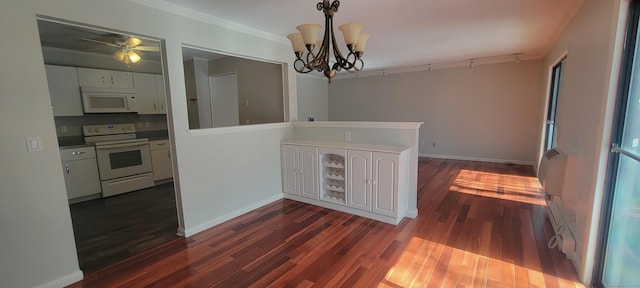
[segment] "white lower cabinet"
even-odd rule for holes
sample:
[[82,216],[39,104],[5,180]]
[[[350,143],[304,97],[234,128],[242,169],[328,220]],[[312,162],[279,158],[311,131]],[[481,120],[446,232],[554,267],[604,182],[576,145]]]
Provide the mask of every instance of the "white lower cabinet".
[[318,199],[318,153],[316,147],[312,147],[288,145],[281,145],[283,192],[286,194],[300,196],[312,199]]
[[349,180],[347,185],[348,197],[348,206],[357,209],[365,211],[371,211],[371,174],[371,151],[353,150],[348,150],[347,157],[348,160],[347,165],[348,169],[347,172],[347,177]]
[[64,177],[68,198],[72,202],[77,202],[72,199],[81,199],[93,195],[100,196],[101,189],[95,150],[94,147],[79,147],[75,148],[61,148],[60,153]]
[[[341,144],[316,144],[311,143],[297,144],[293,142],[281,144],[283,179],[283,191],[286,198],[304,202],[362,216],[389,223],[398,224],[407,213],[408,189],[408,149],[403,147],[347,144],[340,148]],[[308,159],[302,160],[303,151],[309,151]],[[306,193],[302,191],[315,191]]]
[[150,144],[150,151],[152,164],[153,174],[154,181],[156,181],[173,178],[172,167],[171,152],[169,142],[169,140],[153,140],[149,142]]
[[[398,215],[398,210],[402,208],[402,203],[398,203],[398,191],[405,188],[406,183],[399,183],[401,164],[402,161],[400,157],[405,155],[388,153],[372,152],[372,176],[371,180],[372,190],[372,212],[380,214],[394,217]],[[403,170],[403,177],[406,173]]]

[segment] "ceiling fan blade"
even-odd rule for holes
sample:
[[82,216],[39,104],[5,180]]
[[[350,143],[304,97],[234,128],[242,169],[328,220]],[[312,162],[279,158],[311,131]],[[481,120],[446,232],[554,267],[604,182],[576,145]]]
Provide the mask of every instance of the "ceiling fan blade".
[[142,40],[138,38],[134,37],[130,37],[126,39],[123,44],[131,48],[135,47],[141,44],[142,42]]
[[117,48],[120,48],[120,46],[115,44],[101,41],[92,39],[84,38],[79,38],[85,41],[87,41],[101,44]]
[[137,46],[132,48],[139,51],[155,51],[155,52],[159,51],[159,47],[155,46]]

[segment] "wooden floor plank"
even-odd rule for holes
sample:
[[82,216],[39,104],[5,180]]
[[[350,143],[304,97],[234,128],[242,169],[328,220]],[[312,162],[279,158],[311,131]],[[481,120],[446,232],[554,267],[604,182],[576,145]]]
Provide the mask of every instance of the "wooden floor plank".
[[397,226],[289,200],[279,200],[185,239],[180,238],[107,267],[87,274],[84,280],[69,287],[369,287],[582,287],[570,262],[558,251],[547,248],[546,243],[553,234],[550,222],[546,218],[539,187],[530,166],[420,158],[418,170],[418,218],[404,220]]

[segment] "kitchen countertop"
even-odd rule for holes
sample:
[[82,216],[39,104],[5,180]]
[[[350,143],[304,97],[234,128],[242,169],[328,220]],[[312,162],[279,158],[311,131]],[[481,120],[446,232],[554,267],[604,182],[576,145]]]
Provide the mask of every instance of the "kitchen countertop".
[[167,130],[157,130],[153,131],[147,131],[137,132],[136,135],[137,138],[147,138],[151,141],[156,140],[164,140],[169,139],[168,132]]
[[[66,136],[58,137],[58,143],[60,148],[63,149],[83,147],[94,146],[92,143],[85,143],[83,135],[78,135],[76,136]],[[136,138],[147,138],[151,141],[156,140],[165,140],[169,139],[168,132],[167,130],[155,130],[153,131],[144,131],[136,132]]]

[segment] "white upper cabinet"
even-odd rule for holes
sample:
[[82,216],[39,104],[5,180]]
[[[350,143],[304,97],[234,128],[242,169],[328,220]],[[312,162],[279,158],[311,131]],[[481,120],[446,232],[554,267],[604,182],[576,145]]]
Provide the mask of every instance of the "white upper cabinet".
[[133,76],[131,72],[107,70],[87,68],[77,68],[78,72],[79,86],[99,87],[112,88],[134,88]]
[[133,80],[137,98],[136,97],[136,102],[138,109],[138,114],[165,114],[166,112],[164,84],[162,75],[142,73],[133,73]]
[[45,65],[50,96],[54,116],[82,116],[83,112],[78,79],[77,68],[75,67],[49,65]]

